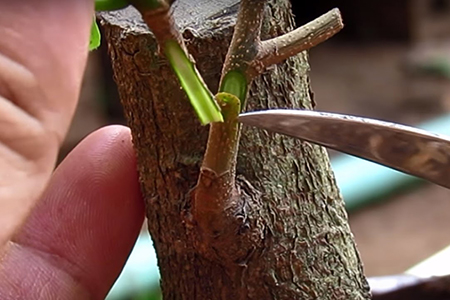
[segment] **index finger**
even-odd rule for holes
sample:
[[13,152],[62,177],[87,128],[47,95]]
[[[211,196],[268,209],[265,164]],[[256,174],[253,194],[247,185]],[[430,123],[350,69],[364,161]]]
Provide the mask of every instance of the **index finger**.
[[0,0],[0,175],[0,245],[4,244],[23,221],[29,212],[33,204],[43,191],[53,169],[59,147],[68,129],[78,98],[87,56],[89,34],[93,13],[93,0],[78,0],[74,1],[64,0],[15,0]]

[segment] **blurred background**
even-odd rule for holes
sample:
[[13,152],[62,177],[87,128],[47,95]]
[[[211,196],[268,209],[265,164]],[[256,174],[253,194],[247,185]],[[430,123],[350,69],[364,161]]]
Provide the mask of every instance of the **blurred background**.
[[[436,132],[450,133],[450,0],[385,0],[371,1],[349,0],[318,0],[314,1],[292,1],[298,25],[302,25],[334,7],[339,7],[343,14],[345,29],[335,37],[310,51],[311,82],[317,109],[327,111],[364,116],[416,126],[422,126]],[[450,190],[394,173],[367,168],[363,172],[359,164],[332,152],[333,165],[348,208],[350,221],[368,276],[384,275],[401,273],[442,249],[450,244]],[[87,70],[80,104],[71,129],[61,152],[61,159],[85,136],[96,129],[109,124],[125,123],[123,117],[104,42],[99,50],[91,53]],[[352,174],[347,182],[340,183],[340,174]],[[368,176],[358,180],[353,177],[363,173]]]
[[[311,81],[318,110],[323,110],[364,116],[411,125],[427,124],[440,120],[433,129],[450,132],[450,123],[446,122],[450,107],[450,0],[386,0],[372,1],[344,0],[340,1],[323,0],[319,1],[292,1],[300,25],[334,7],[339,7],[342,11],[345,27],[336,37],[310,51]],[[400,273],[450,244],[450,191],[436,185],[417,181],[411,184],[401,183],[390,194],[370,195],[361,192],[359,201],[380,200],[376,203],[358,205],[359,209],[350,209],[350,224],[361,253],[367,276],[373,276]],[[376,179],[383,180],[383,173]],[[368,180],[367,185],[375,184]]]

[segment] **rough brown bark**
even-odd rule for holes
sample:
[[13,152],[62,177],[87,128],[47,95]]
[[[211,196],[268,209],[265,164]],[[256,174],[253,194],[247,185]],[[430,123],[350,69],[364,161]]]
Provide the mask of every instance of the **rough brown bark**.
[[[125,11],[102,15],[105,32],[125,113],[131,128],[138,159],[140,177],[147,206],[148,225],[156,248],[162,280],[161,284],[165,299],[370,299],[368,287],[354,241],[348,225],[344,206],[331,171],[328,158],[324,149],[289,138],[250,128],[244,128],[237,165],[238,197],[244,200],[240,206],[222,210],[228,223],[214,229],[209,243],[199,243],[199,237],[204,238],[192,218],[191,190],[196,184],[200,165],[206,142],[208,128],[199,125],[185,96],[166,61],[159,55],[155,40],[131,8]],[[189,51],[197,61],[199,69],[211,90],[216,92],[222,64],[227,50],[235,20],[237,0],[211,1],[180,1],[176,2],[175,18],[184,32]],[[304,53],[272,68],[255,81],[251,89],[247,110],[276,107],[312,108],[312,99],[309,91],[307,54]],[[293,28],[289,0],[270,1],[263,31],[266,37],[279,35]]]

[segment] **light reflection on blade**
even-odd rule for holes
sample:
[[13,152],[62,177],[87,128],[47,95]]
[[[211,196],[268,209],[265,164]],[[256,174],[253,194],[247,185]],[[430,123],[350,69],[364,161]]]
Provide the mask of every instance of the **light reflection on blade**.
[[304,140],[375,162],[409,174],[417,176],[445,187],[450,188],[450,138],[430,133],[426,131],[412,127],[360,117],[313,111],[281,109],[245,113],[240,115],[238,120],[242,123]]

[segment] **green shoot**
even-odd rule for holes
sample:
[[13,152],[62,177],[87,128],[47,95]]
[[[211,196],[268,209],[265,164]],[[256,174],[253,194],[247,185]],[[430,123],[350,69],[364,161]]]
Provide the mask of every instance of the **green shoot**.
[[218,106],[211,93],[196,70],[194,66],[181,47],[175,40],[168,40],[165,45],[165,54],[169,60],[170,63],[189,99],[202,125],[205,125],[211,122],[223,122],[223,117]]

